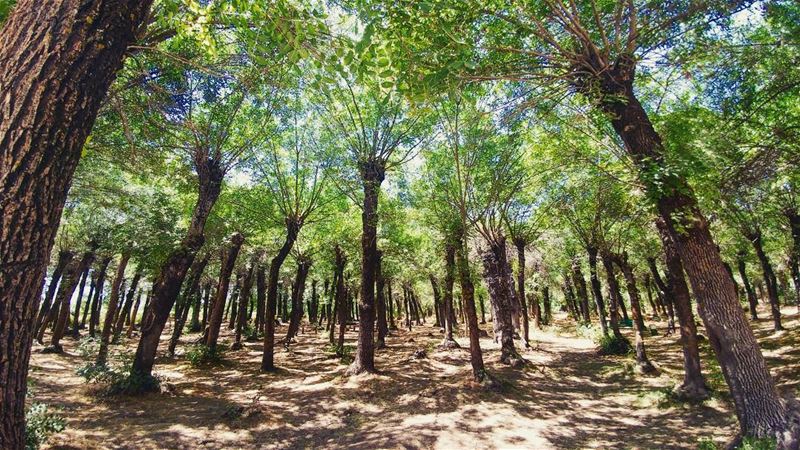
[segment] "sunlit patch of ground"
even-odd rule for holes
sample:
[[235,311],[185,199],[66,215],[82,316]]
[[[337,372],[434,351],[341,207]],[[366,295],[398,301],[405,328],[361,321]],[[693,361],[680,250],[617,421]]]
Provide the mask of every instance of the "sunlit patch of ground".
[[[441,333],[429,325],[394,332],[376,358],[380,374],[345,378],[346,365],[326,353],[327,335],[306,330],[288,351],[279,345],[275,360],[281,370],[269,374],[259,373],[261,343],[247,343],[243,350],[226,353],[227,364],[210,368],[192,368],[180,353],[197,335],[184,336],[177,359],[160,358],[156,367],[170,393],[131,397],[100,398],[74,371],[86,362],[78,355],[76,341],[65,340],[66,355],[41,354],[35,346],[31,372],[36,400],[58,406],[67,421],[67,429],[50,440],[50,448],[106,449],[111,448],[137,449],[374,448],[694,448],[702,437],[724,443],[735,431],[735,420],[706,343],[702,347],[710,382],[719,392],[701,405],[678,404],[669,400],[668,390],[682,379],[681,353],[677,335],[664,335],[664,324],[652,322],[660,334],[646,339],[648,353],[661,372],[657,377],[643,377],[635,372],[632,357],[599,357],[591,340],[578,335],[566,316],[557,316],[557,326],[532,332],[532,349],[522,353],[531,364],[519,371],[498,363],[499,347],[490,339],[480,340],[489,370],[504,383],[500,391],[485,390],[470,383],[469,353],[465,350],[437,351]],[[774,376],[783,390],[793,390],[800,381],[800,355],[797,344],[798,318],[795,307],[784,308],[784,333],[773,333],[766,309],[755,327]],[[124,349],[134,351],[136,340],[125,342]],[[415,350],[425,350],[426,358],[414,358]],[[355,346],[355,333],[348,333],[348,344]],[[464,337],[457,339],[464,349],[468,344]]]

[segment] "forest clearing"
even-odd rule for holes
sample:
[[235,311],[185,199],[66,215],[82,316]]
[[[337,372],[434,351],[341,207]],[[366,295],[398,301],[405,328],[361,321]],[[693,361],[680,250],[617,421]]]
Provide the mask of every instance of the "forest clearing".
[[521,448],[800,450],[800,358],[800,2],[784,0],[0,0],[0,450],[70,449]]

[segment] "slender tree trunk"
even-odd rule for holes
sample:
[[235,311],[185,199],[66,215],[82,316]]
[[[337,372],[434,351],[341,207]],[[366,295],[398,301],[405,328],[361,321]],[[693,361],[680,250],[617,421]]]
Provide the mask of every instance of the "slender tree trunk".
[[760,262],[767,290],[768,299],[770,304],[773,321],[774,331],[779,331],[784,329],[781,323],[781,317],[777,286],[773,269],[770,261],[763,248],[762,235],[760,231],[755,231],[747,236],[754,248]]
[[296,337],[299,331],[302,318],[304,314],[303,307],[303,300],[307,276],[311,265],[311,261],[302,257],[298,264],[298,268],[295,281],[292,288],[291,299],[292,308],[291,315],[286,337],[286,345]]
[[81,260],[74,258],[67,266],[64,270],[61,281],[50,316],[43,325],[40,331],[39,339],[41,340],[48,322],[53,322],[53,328],[50,345],[44,350],[48,352],[61,353],[64,351],[60,344],[60,340],[65,331],[70,310],[69,308],[70,300],[79,281],[83,267]]
[[611,118],[612,125],[639,169],[639,175],[647,191],[655,201],[659,214],[665,221],[698,300],[698,309],[732,395],[743,436],[776,436],[782,446],[796,446],[797,430],[791,429],[786,408],[771,377],[754,335],[741,309],[735,288],[724,268],[718,248],[712,238],[706,218],[699,209],[695,195],[685,178],[675,172],[665,172],[665,151],[660,137],[653,127],[646,112],[634,94],[633,84],[635,63],[633,57],[622,55],[610,69],[597,71],[600,90],[588,94],[601,97],[601,107]]
[[91,312],[89,320],[89,332],[90,336],[95,337],[95,327],[99,324],[100,316],[100,307],[102,303],[105,281],[107,274],[107,269],[112,257],[105,257],[101,262],[97,272],[96,285],[95,291],[91,303]]
[[757,311],[757,301],[755,293],[750,282],[749,281],[746,270],[746,265],[744,259],[740,257],[737,262],[738,271],[742,280],[743,285],[745,290],[748,301],[750,313],[751,320],[758,320]]
[[245,275],[244,271],[240,270],[237,273],[233,291],[232,291],[228,305],[228,329],[232,331],[235,327],[240,303],[239,298],[242,287],[243,280]]
[[[192,265],[182,293],[179,298],[176,307],[174,328],[169,342],[167,354],[171,357],[175,355],[175,349],[185,326],[188,315],[188,310],[192,303],[195,302],[194,315],[199,315],[198,307],[200,300],[200,280],[210,258],[210,254],[206,253],[202,258],[195,259]],[[199,320],[198,322],[198,331],[199,329]]]
[[232,347],[233,350],[237,350],[242,348],[242,335],[248,323],[249,317],[246,311],[250,301],[252,289],[254,281],[254,273],[255,269],[254,265],[250,265],[243,277],[242,287],[239,294],[239,310],[237,315],[238,319],[236,325],[234,343]]
[[263,333],[265,325],[267,287],[266,276],[266,266],[259,257],[259,260],[256,270],[256,289],[257,293],[256,312],[256,327],[257,333]]
[[237,232],[230,237],[228,246],[223,251],[221,261],[218,285],[215,293],[215,297],[211,307],[208,330],[205,344],[208,348],[211,354],[216,354],[218,341],[223,319],[224,310],[229,288],[231,275],[241,247],[244,242],[244,238],[241,234]]
[[392,280],[388,279],[386,284],[387,288],[388,308],[389,330],[396,330],[397,328],[395,321],[395,303],[392,291]]
[[601,253],[601,258],[606,274],[609,296],[609,306],[610,326],[614,337],[621,341],[627,341],[621,333],[619,327],[619,321],[618,306],[622,299],[618,297],[620,292],[614,269],[610,255],[605,251]]
[[125,323],[129,316],[134,300],[135,293],[141,276],[141,265],[137,269],[129,287],[127,295],[123,295],[121,306],[115,322],[113,334],[112,343],[118,342],[124,327]]
[[364,197],[362,215],[362,233],[361,244],[362,250],[361,283],[358,305],[359,323],[358,343],[355,358],[347,372],[350,375],[375,372],[374,351],[375,294],[376,270],[378,262],[377,237],[378,211],[378,200],[381,184],[384,178],[384,166],[374,161],[370,163],[365,163],[361,169]]
[[278,291],[278,284],[281,266],[290,252],[300,230],[300,225],[297,221],[286,219],[286,226],[287,234],[284,243],[276,256],[272,259],[269,269],[269,278],[267,290],[265,318],[264,319],[264,347],[261,366],[262,371],[275,371],[274,358],[275,328],[275,320],[277,311]]
[[675,327],[675,315],[673,305],[673,298],[669,290],[662,279],[655,262],[655,259],[651,257],[652,258],[648,258],[648,265],[657,289],[657,293],[666,307],[668,319],[668,333],[674,332]]
[[337,244],[335,251],[335,310],[339,326],[337,343],[336,347],[337,351],[337,355],[342,356],[344,351],[344,340],[347,318],[347,310],[346,306],[347,300],[347,291],[344,279],[344,267],[346,262],[344,254]]
[[69,187],[86,139],[89,134],[106,93],[122,63],[126,49],[136,38],[136,33],[148,13],[151,1],[54,0],[44,3],[33,0],[19,0],[0,30],[0,112],[0,146],[3,162],[0,170],[0,318],[0,359],[4,368],[0,372],[0,448],[15,450],[25,448],[24,406],[27,389],[27,375],[33,332],[33,321],[38,308],[48,261]]
[[653,298],[652,287],[653,289],[651,275],[647,272],[644,279],[645,287],[647,295],[648,303],[651,308],[651,318],[658,320],[660,318],[658,310]]
[[85,328],[87,319],[89,318],[89,313],[92,306],[92,299],[93,299],[96,286],[97,275],[96,271],[91,271],[89,277],[90,281],[89,292],[88,292],[79,326],[81,328]]
[[[80,281],[78,287],[78,293],[75,307],[73,315],[72,329],[70,334],[76,338],[80,337],[80,332],[79,332],[81,323],[80,320],[81,307],[83,302],[83,296],[86,284],[87,278],[89,278],[91,270],[91,264],[89,264],[81,275]],[[94,260],[94,253],[92,256],[92,260]]]
[[517,238],[513,241],[517,250],[518,265],[517,280],[517,294],[520,303],[522,316],[522,333],[523,344],[525,348],[530,348],[529,339],[529,322],[528,309],[525,292],[525,276],[526,258],[525,251],[526,243],[524,239]]
[[630,300],[633,319],[633,323],[635,338],[635,351],[637,363],[639,370],[647,374],[656,373],[657,371],[648,358],[646,352],[644,341],[644,334],[645,326],[640,306],[639,292],[637,287],[634,272],[628,261],[627,253],[613,258],[620,268],[626,281],[626,286]]
[[456,248],[450,239],[445,244],[445,266],[444,289],[442,302],[443,304],[443,310],[444,338],[439,347],[443,349],[459,348],[460,347],[453,337],[454,324],[453,299],[453,288],[455,281],[455,258]]
[[140,289],[135,302],[132,309],[130,317],[130,324],[127,330],[126,335],[127,338],[131,338],[136,328],[136,321],[138,314],[140,304],[142,295],[143,289]]
[[210,280],[206,285],[204,290],[205,290],[203,302],[203,311],[201,325],[201,329],[206,330],[208,324],[210,303],[210,298],[212,297],[211,293],[212,289],[211,282]]
[[590,282],[593,295],[595,300],[597,313],[599,317],[603,334],[608,336],[608,325],[604,302],[600,283],[597,271],[597,260],[598,248],[589,245],[586,250],[589,256],[590,276]]
[[376,276],[376,301],[377,323],[377,328],[378,334],[376,344],[376,349],[382,349],[386,347],[385,339],[388,334],[387,309],[386,300],[384,293],[385,285],[382,268],[383,252],[379,250],[377,255]]
[[52,306],[53,299],[56,293],[59,282],[63,273],[64,269],[69,262],[73,260],[75,256],[74,252],[67,250],[62,250],[59,254],[58,260],[51,276],[51,280],[37,316],[35,323],[34,336],[38,336],[40,328],[42,328]]
[[465,312],[470,345],[470,359],[474,380],[479,383],[483,382],[487,379],[488,375],[485,369],[479,339],[479,330],[474,298],[474,287],[469,268],[468,252],[466,246],[464,230],[459,230],[457,237],[456,254],[455,254],[463,305]]
[[576,293],[578,298],[583,321],[588,324],[591,320],[590,315],[590,310],[588,297],[587,286],[581,268],[580,262],[577,258],[573,258],[571,267],[573,284],[575,285]]
[[111,287],[111,291],[102,330],[98,355],[96,362],[99,366],[107,364],[108,348],[114,325],[114,320],[118,306],[122,281],[124,277],[124,272],[130,257],[129,253],[123,253],[117,269],[116,274]]

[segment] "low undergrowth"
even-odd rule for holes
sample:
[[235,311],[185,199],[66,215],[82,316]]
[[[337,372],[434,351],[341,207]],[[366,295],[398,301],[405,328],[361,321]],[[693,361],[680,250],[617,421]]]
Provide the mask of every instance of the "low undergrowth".
[[143,393],[160,391],[161,379],[156,376],[142,374],[132,370],[133,357],[130,351],[117,355],[115,364],[99,363],[92,361],[79,368],[76,373],[90,383],[101,385],[100,394],[104,396],[125,395],[137,395]]
[[196,344],[189,349],[185,354],[186,358],[193,367],[198,367],[220,365],[224,364],[225,360],[224,356],[228,349],[225,345],[217,345],[215,350],[204,344]]

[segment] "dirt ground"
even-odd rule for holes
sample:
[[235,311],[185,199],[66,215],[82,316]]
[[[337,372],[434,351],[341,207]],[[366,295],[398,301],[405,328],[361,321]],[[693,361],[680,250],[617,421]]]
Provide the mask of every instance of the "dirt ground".
[[[482,448],[695,448],[701,438],[723,443],[736,432],[735,421],[719,370],[713,363],[708,345],[703,344],[704,370],[717,393],[701,405],[676,404],[665,393],[682,378],[681,353],[677,335],[664,335],[665,323],[648,321],[660,334],[646,339],[648,354],[661,371],[657,377],[644,377],[634,372],[632,357],[599,357],[592,342],[562,315],[557,315],[554,326],[532,333],[533,348],[523,352],[530,364],[520,371],[498,363],[499,348],[490,338],[480,340],[488,370],[504,383],[498,392],[470,384],[469,353],[465,350],[437,351],[441,333],[430,325],[395,331],[388,339],[388,348],[377,352],[376,362],[381,374],[345,378],[346,364],[327,353],[327,335],[307,328],[288,350],[279,345],[276,355],[277,373],[259,373],[262,343],[248,343],[244,350],[227,352],[222,366],[195,369],[180,355],[198,335],[184,336],[175,359],[159,358],[155,371],[163,378],[164,393],[136,397],[99,397],[97,386],[87,385],[74,371],[85,363],[74,340],[66,339],[64,355],[41,354],[39,345],[34,347],[30,373],[35,400],[60,408],[68,428],[50,439],[48,449],[157,449],[434,448],[439,449]],[[773,333],[766,309],[754,326],[770,366],[783,391],[794,392],[800,379],[800,352],[797,341],[799,322],[795,307],[784,308],[784,325],[788,331]],[[135,351],[136,337],[114,348],[113,352]],[[348,344],[355,345],[355,333],[347,333]],[[425,350],[426,358],[414,358],[416,350]],[[459,337],[458,342],[466,348],[467,340]]]

